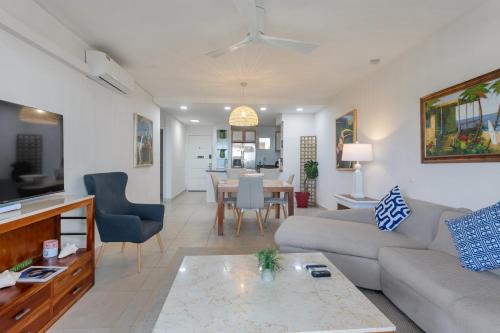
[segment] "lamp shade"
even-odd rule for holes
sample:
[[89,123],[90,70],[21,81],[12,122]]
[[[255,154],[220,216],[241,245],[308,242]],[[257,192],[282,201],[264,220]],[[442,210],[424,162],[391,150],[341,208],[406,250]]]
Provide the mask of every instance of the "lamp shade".
[[231,112],[229,119],[229,124],[233,126],[257,126],[259,121],[258,120],[258,115],[251,107],[242,105],[236,108]]
[[344,161],[359,161],[357,162],[366,161],[373,161],[373,155],[372,144],[363,144],[355,143],[353,144],[343,144],[342,159]]

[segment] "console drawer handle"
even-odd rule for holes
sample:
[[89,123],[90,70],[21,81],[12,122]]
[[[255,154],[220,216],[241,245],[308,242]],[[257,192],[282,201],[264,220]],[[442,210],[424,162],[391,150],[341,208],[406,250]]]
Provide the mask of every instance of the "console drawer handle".
[[72,295],[74,295],[78,294],[78,293],[81,289],[81,287],[79,286],[72,291]]
[[73,278],[74,277],[78,275],[82,270],[82,268],[78,268],[75,272],[72,273]]
[[21,310],[17,315],[16,313],[15,320],[18,321],[20,320],[30,312],[31,312],[31,308],[27,308],[23,310]]

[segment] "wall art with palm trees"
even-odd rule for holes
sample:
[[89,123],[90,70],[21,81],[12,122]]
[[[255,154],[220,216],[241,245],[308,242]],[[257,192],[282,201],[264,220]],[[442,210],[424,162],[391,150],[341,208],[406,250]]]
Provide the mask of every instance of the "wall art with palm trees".
[[500,162],[500,69],[421,98],[421,149],[422,163],[469,162]]

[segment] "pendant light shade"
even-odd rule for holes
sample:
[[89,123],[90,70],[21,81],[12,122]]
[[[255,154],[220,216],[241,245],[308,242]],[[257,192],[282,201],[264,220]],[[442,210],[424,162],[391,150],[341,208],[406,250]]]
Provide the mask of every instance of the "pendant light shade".
[[[246,127],[253,126],[257,126],[259,122],[258,120],[258,116],[254,109],[249,106],[243,105],[237,107],[230,113],[229,122],[230,126]],[[242,98],[244,98],[245,94],[244,90],[248,84],[245,82],[241,82],[240,85],[242,88]]]
[[257,126],[259,121],[258,120],[258,116],[256,112],[251,107],[243,105],[236,108],[231,112],[229,119],[229,124],[233,126],[238,126],[242,127],[249,126]]

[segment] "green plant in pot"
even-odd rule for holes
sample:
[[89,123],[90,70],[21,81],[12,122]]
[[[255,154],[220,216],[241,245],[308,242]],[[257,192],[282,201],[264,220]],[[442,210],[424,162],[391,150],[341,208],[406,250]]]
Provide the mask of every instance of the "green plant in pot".
[[277,249],[271,248],[267,248],[255,253],[258,260],[259,266],[260,271],[261,269],[261,279],[265,282],[269,282],[274,280],[275,273],[282,268],[280,264],[281,258]]
[[303,190],[305,191],[299,192],[295,192],[297,204],[297,207],[302,208],[307,208],[309,199],[309,192],[307,192],[307,184],[308,180],[313,180],[317,178],[319,174],[318,167],[319,163],[316,161],[310,160],[305,162],[304,167],[305,178],[303,184]]

